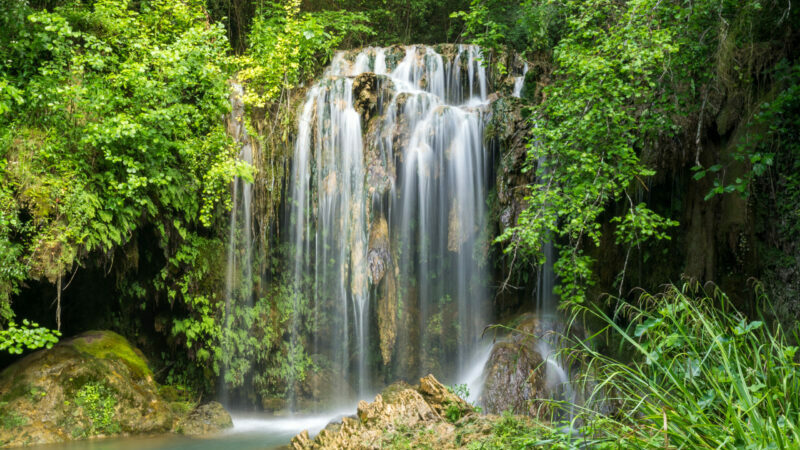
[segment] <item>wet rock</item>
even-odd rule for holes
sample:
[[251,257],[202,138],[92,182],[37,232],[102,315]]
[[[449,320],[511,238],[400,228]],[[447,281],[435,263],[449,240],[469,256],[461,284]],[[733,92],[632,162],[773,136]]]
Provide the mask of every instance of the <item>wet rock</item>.
[[529,118],[523,115],[521,102],[517,99],[506,97],[501,97],[492,102],[490,118],[486,130],[487,137],[496,139],[503,150],[496,176],[496,185],[497,201],[492,206],[495,213],[490,216],[499,217],[499,227],[500,231],[516,225],[519,214],[528,206],[525,197],[529,193],[525,190],[518,187],[531,184],[534,180],[535,170],[526,170],[528,147],[533,131],[531,127]]
[[494,345],[484,371],[485,383],[479,402],[488,413],[500,413],[508,410],[515,414],[524,414],[536,416],[545,411],[542,404],[536,400],[549,397],[546,384],[546,369],[543,356],[539,349],[539,337],[543,332],[542,324],[538,318],[528,315],[515,327],[515,331],[505,339]]
[[361,116],[363,125],[368,123],[371,118],[381,113],[381,107],[384,100],[392,98],[393,84],[391,79],[383,75],[378,75],[372,72],[368,72],[357,75],[353,82],[353,95],[354,107]]
[[[320,355],[314,355],[312,358],[317,365],[314,369],[307,371],[302,382],[300,382],[298,392],[301,397],[299,403],[300,409],[306,409],[313,410],[330,404],[342,398],[351,398],[356,395],[349,383],[342,375],[342,370],[331,367],[330,363]],[[283,403],[284,408],[272,409],[275,410],[285,409],[285,399]]]
[[369,242],[368,261],[371,279],[370,280],[373,285],[378,285],[382,279],[388,268],[390,263],[390,244],[388,234],[388,225],[385,218],[382,216],[374,221],[370,231]]
[[0,407],[3,423],[14,425],[0,428],[0,445],[13,446],[52,443],[91,437],[165,432],[170,430],[175,417],[168,405],[159,395],[157,386],[143,355],[121,336],[109,331],[91,331],[61,342],[49,350],[41,350],[31,354],[5,369],[0,375]]
[[307,430],[304,431],[297,435],[293,437],[290,445],[292,449],[299,450],[301,449],[312,448],[312,442],[310,438]]
[[410,434],[408,445],[414,448],[420,447],[457,448],[455,437],[456,425],[448,421],[443,414],[451,404],[464,409],[463,413],[468,416],[474,410],[462,400],[452,394],[431,375],[420,380],[420,387],[416,389],[402,382],[389,386],[370,403],[363,401],[359,402],[356,417],[344,417],[341,422],[330,424],[312,440],[306,431],[292,438],[291,447],[296,450],[307,449],[337,449],[341,448],[370,449],[393,447],[393,439],[399,435]]
[[451,392],[444,386],[432,375],[429,375],[420,379],[419,391],[425,400],[439,415],[444,416],[448,408],[456,407],[463,411],[468,411],[473,408],[458,396]]
[[435,421],[439,417],[418,391],[411,389],[406,389],[395,393],[391,403],[385,402],[381,394],[378,394],[371,404],[364,401],[359,401],[357,412],[358,417],[362,424],[368,428],[386,428],[392,426],[399,426],[414,427],[423,422]]
[[388,224],[382,213],[373,223],[370,232],[368,258],[369,271],[371,284],[376,287],[379,294],[377,305],[378,325],[381,355],[385,366],[391,362],[397,335],[397,312],[398,308],[397,299],[397,285],[390,252],[390,243],[388,235]]
[[524,414],[529,412],[529,400],[539,397],[543,392],[543,386],[542,379],[537,372],[543,361],[542,357],[536,350],[523,345],[517,345],[512,342],[501,342],[496,344],[492,351],[486,370],[486,380],[480,402],[488,412],[498,413],[509,409],[516,414]]
[[233,426],[232,420],[230,415],[220,403],[216,402],[208,402],[210,403],[198,406],[176,424],[175,429],[179,433],[187,435],[198,436],[206,435],[220,432]]
[[[463,244],[469,240],[469,230],[465,230],[462,221],[463,217],[459,209],[459,204],[456,199],[452,204],[448,217],[448,250],[452,252],[459,252]],[[472,217],[467,219],[472,220]]]
[[265,397],[261,399],[261,405],[264,410],[268,412],[273,412],[285,410],[287,407],[287,403],[285,398],[277,397]]

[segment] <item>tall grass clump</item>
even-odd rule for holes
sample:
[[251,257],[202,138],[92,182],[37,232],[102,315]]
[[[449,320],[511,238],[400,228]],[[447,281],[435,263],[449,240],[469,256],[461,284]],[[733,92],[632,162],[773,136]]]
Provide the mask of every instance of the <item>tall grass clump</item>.
[[[583,430],[582,439],[593,438],[627,448],[796,448],[800,447],[800,366],[796,361],[797,346],[790,344],[800,328],[795,322],[791,330],[784,330],[777,320],[767,322],[759,312],[756,320],[751,320],[733,306],[726,295],[716,288],[706,291],[698,283],[687,283],[680,287],[671,285],[660,295],[643,294],[636,304],[619,300],[611,315],[600,306],[583,306],[579,312],[598,319],[604,327],[587,340],[579,341],[575,353],[584,363],[582,385],[588,396],[572,420],[572,430]],[[620,352],[616,355],[600,353],[593,341],[618,338]],[[757,285],[756,296],[761,307],[768,306],[763,290]],[[587,426],[601,420],[605,425],[600,428]]]

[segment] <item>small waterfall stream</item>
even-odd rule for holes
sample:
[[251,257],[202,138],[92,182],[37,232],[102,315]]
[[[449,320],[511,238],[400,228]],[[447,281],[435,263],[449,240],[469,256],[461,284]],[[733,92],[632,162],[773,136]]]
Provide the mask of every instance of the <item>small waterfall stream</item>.
[[523,67],[522,75],[514,78],[514,85],[512,93],[513,97],[521,97],[523,87],[524,87],[525,78],[529,70],[529,66],[527,62],[524,62]]
[[[412,379],[434,370],[444,377],[464,368],[488,318],[485,259],[485,206],[491,159],[483,135],[488,86],[487,75],[478,47],[464,45],[447,57],[426,46],[363,49],[357,54],[337,53],[322,79],[310,89],[300,115],[292,169],[289,212],[293,275],[297,295],[308,295],[317,330],[308,352],[325,357],[360,397],[369,394],[375,382],[401,378]],[[376,91],[376,110],[367,115],[361,101]],[[348,387],[333,385],[328,387],[344,395]],[[373,90],[365,93],[362,85],[374,82]]]
[[[252,213],[253,197],[253,184],[237,176],[232,183],[232,204],[230,215],[224,297],[225,301],[225,335],[230,336],[230,330],[234,327],[232,309],[237,305],[253,307],[253,217]],[[234,82],[231,88],[231,112],[227,122],[229,135],[237,142],[241,144],[239,159],[249,164],[253,164],[253,145],[245,127],[244,119],[243,86]],[[224,363],[221,368],[221,401],[225,404],[229,404],[231,400],[228,394],[228,384],[225,380],[229,367]],[[226,337],[222,343],[228,349],[232,344]]]

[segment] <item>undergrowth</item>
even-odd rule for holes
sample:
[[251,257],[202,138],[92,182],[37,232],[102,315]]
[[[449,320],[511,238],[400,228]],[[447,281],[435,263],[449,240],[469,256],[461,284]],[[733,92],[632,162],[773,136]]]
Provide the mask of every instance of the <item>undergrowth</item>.
[[[513,416],[506,416],[497,423],[490,439],[484,442],[483,448],[527,448],[543,446],[551,448],[739,448],[744,449],[765,448],[788,449],[800,446],[800,366],[796,361],[797,347],[790,344],[789,335],[797,335],[798,325],[788,331],[776,321],[768,321],[759,313],[756,320],[747,317],[735,308],[724,293],[716,288],[706,290],[696,283],[687,283],[680,287],[671,285],[659,295],[643,294],[636,304],[619,300],[611,315],[598,305],[581,307],[573,318],[588,317],[601,320],[603,328],[585,340],[580,340],[564,352],[582,364],[582,376],[576,388],[586,393],[586,401],[577,406],[553,402],[556,407],[571,408],[574,413],[568,421],[532,427],[520,427]],[[601,340],[620,342],[617,355],[602,353],[597,349]],[[762,311],[767,311],[770,305],[758,285],[755,291]],[[618,355],[626,355],[631,362],[621,362]]]

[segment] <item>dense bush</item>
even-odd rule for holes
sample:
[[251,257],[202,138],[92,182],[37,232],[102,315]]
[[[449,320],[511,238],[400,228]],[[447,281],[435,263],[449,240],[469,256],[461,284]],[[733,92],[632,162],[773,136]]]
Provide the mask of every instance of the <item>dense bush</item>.
[[[122,288],[129,301],[146,303],[146,293],[158,288],[202,324],[216,314],[215,299],[196,292],[200,257],[216,257],[203,253],[217,237],[212,227],[228,202],[228,185],[234,174],[247,174],[247,168],[235,160],[236,150],[226,133],[222,119],[229,110],[229,65],[227,40],[221,25],[208,23],[201,3],[166,0],[137,2],[104,0],[93,2],[63,2],[44,10],[20,1],[4,2],[0,12],[0,87],[0,264],[0,324],[12,319],[11,299],[24,279],[46,279],[53,283],[72,274],[90,259],[111,261],[115,250],[126,245],[145,224],[155,229],[157,243],[168,263],[146,287],[130,284]],[[175,329],[191,342],[190,329]],[[204,329],[206,339],[214,335]]]

